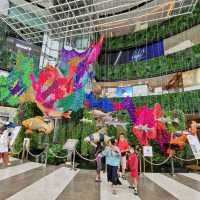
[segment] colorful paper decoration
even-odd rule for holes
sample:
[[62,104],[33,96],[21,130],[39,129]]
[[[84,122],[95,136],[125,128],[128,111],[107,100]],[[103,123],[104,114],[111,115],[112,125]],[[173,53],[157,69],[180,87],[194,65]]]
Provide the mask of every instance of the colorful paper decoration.
[[99,41],[90,45],[84,52],[80,53],[74,50],[69,51],[62,48],[61,55],[61,61],[58,67],[47,65],[41,70],[35,69],[33,59],[27,57],[20,53],[17,56],[17,60],[16,65],[13,69],[8,78],[8,80],[4,81],[4,78],[0,77],[0,100],[5,101],[5,100],[12,105],[18,104],[20,100],[24,102],[27,100],[31,101],[35,101],[40,109],[42,110],[45,115],[54,116],[64,116],[68,116],[67,111],[76,111],[82,107],[85,97],[86,87],[90,78],[91,73],[89,69],[89,65],[93,63],[99,56],[103,41],[103,35]]
[[44,109],[42,110],[48,109],[45,113],[47,116],[50,110],[63,113],[69,111],[76,111],[81,108],[82,108],[85,96],[86,88],[89,78],[90,73],[89,68],[89,64],[91,64],[96,60],[100,53],[101,47],[102,47],[103,37],[101,37],[99,41],[93,44],[87,49],[84,52],[80,53],[74,50],[67,51],[69,50],[62,49],[61,54],[61,60],[60,64],[58,68],[51,66],[47,66],[44,68],[36,75],[33,72],[30,77],[32,82],[33,89],[35,93],[35,99],[38,104]]
[[19,97],[23,95],[26,90],[30,87],[31,87],[31,81],[29,78],[30,73],[34,72],[33,71],[33,66],[34,64],[33,59],[30,58],[25,56],[21,53],[18,53],[16,59],[16,65],[11,72],[10,72],[8,77],[6,78],[2,76],[0,76],[0,91],[1,89],[0,96],[0,101],[6,102],[13,106],[17,105],[19,102]]
[[113,112],[119,110],[126,109],[129,113],[129,115],[133,123],[137,122],[136,121],[135,110],[136,108],[130,97],[127,97],[122,100],[122,102],[116,102],[116,103],[111,101],[107,98],[103,98],[97,101],[93,93],[92,92],[86,95],[86,97],[85,105],[86,105],[93,109],[93,108],[97,108],[107,112]]
[[48,134],[52,133],[54,128],[54,124],[53,120],[51,120],[47,122],[43,121],[45,120],[40,116],[36,116],[36,117],[24,120],[22,123],[23,125],[26,129],[26,133],[31,134],[34,130],[37,131],[42,132],[46,134]]

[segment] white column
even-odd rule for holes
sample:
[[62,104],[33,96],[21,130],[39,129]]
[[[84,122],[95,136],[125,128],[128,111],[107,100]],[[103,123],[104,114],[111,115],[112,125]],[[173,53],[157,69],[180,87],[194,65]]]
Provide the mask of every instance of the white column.
[[61,42],[57,40],[53,40],[46,34],[44,34],[43,41],[42,50],[40,60],[40,66],[39,64],[40,69],[47,65],[48,64],[55,66],[57,66],[59,58],[60,47],[62,42]]

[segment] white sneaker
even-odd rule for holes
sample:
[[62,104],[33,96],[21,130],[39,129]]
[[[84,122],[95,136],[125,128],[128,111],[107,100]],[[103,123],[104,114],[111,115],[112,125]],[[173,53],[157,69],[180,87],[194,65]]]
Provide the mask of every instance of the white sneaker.
[[113,195],[117,195],[117,193],[115,189],[113,189],[112,192]]
[[134,188],[134,194],[137,195],[138,195],[138,193],[137,188]]

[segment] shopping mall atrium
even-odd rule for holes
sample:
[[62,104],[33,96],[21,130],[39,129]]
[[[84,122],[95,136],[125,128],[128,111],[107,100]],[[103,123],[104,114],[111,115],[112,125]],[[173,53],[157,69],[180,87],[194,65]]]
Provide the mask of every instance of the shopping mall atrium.
[[200,200],[200,0],[0,0],[0,200],[189,200]]

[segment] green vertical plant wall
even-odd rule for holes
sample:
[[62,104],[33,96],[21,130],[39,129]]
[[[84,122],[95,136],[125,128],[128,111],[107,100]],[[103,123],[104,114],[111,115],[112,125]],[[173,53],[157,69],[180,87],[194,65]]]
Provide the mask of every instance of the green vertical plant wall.
[[148,78],[158,76],[166,75],[172,73],[174,73],[180,71],[185,71],[200,67],[200,44],[197,44],[197,45],[167,56],[162,56],[145,61],[131,62],[130,63],[113,66],[114,65],[105,65],[97,64],[97,62],[94,66],[96,74],[96,79],[99,81],[105,81],[128,80],[132,80],[142,78]]
[[92,114],[91,111],[86,109],[83,113],[83,117],[88,120],[91,120],[91,122],[81,122],[82,124],[82,128],[81,141],[80,139],[81,145],[81,151],[82,155],[87,156],[89,154],[90,154],[92,146],[84,142],[84,138],[91,134],[94,134],[92,133],[96,132],[96,124],[95,119],[94,119]]
[[134,33],[130,33],[130,34],[118,37],[109,38],[105,41],[104,46],[104,52],[108,51],[126,48],[134,47],[142,45],[162,39],[169,37],[182,32],[196,25],[200,24],[200,1],[198,1],[194,10],[192,14],[189,14],[175,17],[168,20],[160,24],[155,25],[148,28],[149,29],[139,31]]

